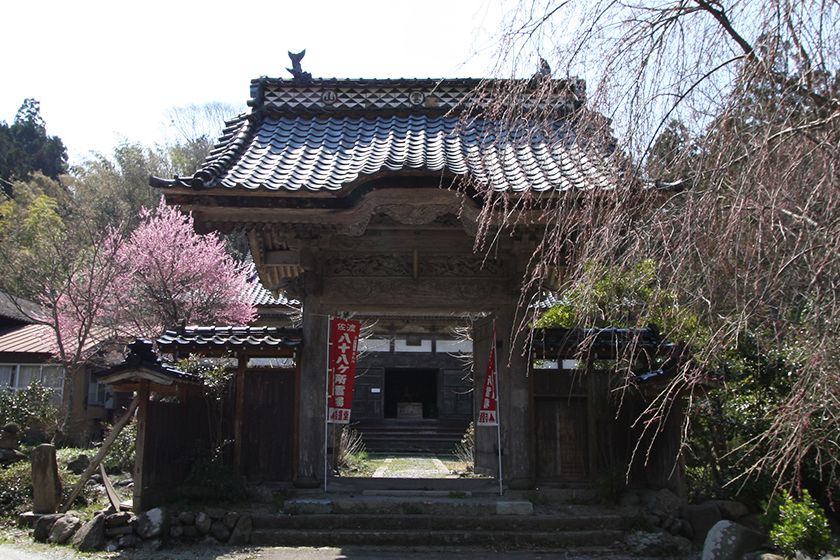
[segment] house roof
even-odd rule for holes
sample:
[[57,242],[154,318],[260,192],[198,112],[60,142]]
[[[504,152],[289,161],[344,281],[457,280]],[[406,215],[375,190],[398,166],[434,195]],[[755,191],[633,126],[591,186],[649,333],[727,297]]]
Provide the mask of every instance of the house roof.
[[186,349],[239,349],[243,348],[260,349],[282,348],[289,349],[295,349],[303,343],[302,330],[293,328],[267,327],[239,327],[195,326],[177,330],[168,330],[156,341],[159,348],[163,350]]
[[10,329],[0,332],[0,352],[13,353],[51,354],[53,349],[53,340],[54,335],[51,327],[41,324],[32,324]]
[[42,310],[40,306],[34,302],[8,294],[4,292],[0,292],[0,318],[12,319],[24,323],[33,323],[33,318],[41,314]]
[[557,88],[533,101],[524,96],[519,104],[539,106],[552,116],[550,124],[528,125],[514,129],[480,113],[464,119],[457,113],[475,103],[480,80],[314,80],[306,83],[265,78],[252,84],[251,114],[243,114],[229,121],[218,144],[195,175],[167,180],[152,178],[152,186],[235,191],[302,192],[336,192],[348,185],[384,173],[413,170],[455,177],[467,175],[497,191],[557,191],[611,188],[616,174],[607,161],[608,150],[581,147],[570,115],[582,106],[583,82],[556,80]]

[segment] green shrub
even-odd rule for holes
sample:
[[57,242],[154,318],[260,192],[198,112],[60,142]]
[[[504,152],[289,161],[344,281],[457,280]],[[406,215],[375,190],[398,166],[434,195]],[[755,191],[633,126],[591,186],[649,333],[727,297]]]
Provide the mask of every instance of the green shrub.
[[0,426],[10,423],[16,424],[27,437],[31,437],[34,443],[46,441],[50,438],[57,428],[59,420],[59,411],[53,401],[53,390],[44,386],[40,382],[34,381],[31,385],[18,391],[0,390]]
[[187,478],[178,489],[176,497],[191,502],[208,503],[235,502],[247,499],[247,491],[244,480],[236,471],[234,467],[226,464],[218,457],[201,457],[195,461]]
[[826,516],[821,508],[811,497],[807,490],[803,490],[802,501],[797,501],[787,492],[782,496],[782,500],[778,507],[778,519],[773,525],[770,531],[771,540],[787,557],[793,557],[797,551],[803,551],[814,557],[819,557],[828,550],[831,545],[831,535]]
[[32,495],[31,465],[29,461],[21,461],[5,468],[0,468],[0,516],[9,517],[27,510],[31,509]]
[[135,421],[130,421],[122,430],[113,443],[103,461],[103,464],[107,472],[113,474],[124,472],[132,472],[135,460],[135,443],[137,435],[137,425]]

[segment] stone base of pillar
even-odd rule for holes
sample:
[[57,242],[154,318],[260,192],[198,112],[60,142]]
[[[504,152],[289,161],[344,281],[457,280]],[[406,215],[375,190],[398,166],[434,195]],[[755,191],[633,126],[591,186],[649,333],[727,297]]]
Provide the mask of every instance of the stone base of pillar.
[[310,477],[300,477],[293,480],[294,487],[302,489],[312,489],[321,487],[323,484],[323,480],[318,480],[314,478]]

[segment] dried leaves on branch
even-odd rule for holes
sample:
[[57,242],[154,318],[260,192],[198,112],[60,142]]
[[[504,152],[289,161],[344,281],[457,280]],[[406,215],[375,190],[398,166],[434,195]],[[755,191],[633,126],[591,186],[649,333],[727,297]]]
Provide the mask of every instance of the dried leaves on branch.
[[[524,2],[512,12],[499,62],[499,74],[519,77],[539,68],[538,56],[548,59],[556,77],[577,76],[587,79],[587,103],[571,116],[577,134],[563,137],[583,158],[608,154],[617,181],[610,189],[559,192],[551,203],[518,193],[487,193],[510,223],[525,222],[523,207],[541,212],[549,227],[535,250],[523,292],[529,299],[536,290],[557,289],[592,305],[605,275],[627,273],[643,262],[655,263],[656,274],[648,286],[663,297],[623,302],[633,311],[624,321],[642,323],[655,315],[671,337],[689,340],[696,359],[674,380],[674,388],[699,397],[698,373],[720,371],[721,363],[748,338],[760,351],[783,354],[790,388],[778,403],[767,405],[765,429],[743,447],[753,451],[750,468],[786,481],[800,481],[803,467],[819,473],[826,485],[836,488],[840,465],[840,216],[840,59],[840,3],[803,0],[674,0],[665,2],[549,1]],[[512,123],[522,121],[522,108],[511,102],[523,94],[545,96],[559,84],[536,73],[533,78],[509,82],[509,89],[495,96],[494,111]],[[582,306],[576,322],[593,326],[604,319],[597,305]],[[550,114],[525,115],[535,124],[551,120]],[[494,229],[485,227],[483,242],[492,243]],[[651,411],[662,411],[666,403],[653,403]],[[486,190],[487,182],[471,185]]]

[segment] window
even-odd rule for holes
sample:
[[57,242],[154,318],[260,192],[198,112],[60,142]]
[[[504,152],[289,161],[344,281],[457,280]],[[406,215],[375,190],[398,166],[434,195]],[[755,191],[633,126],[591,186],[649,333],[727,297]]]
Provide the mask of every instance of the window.
[[88,373],[88,405],[106,406],[109,400],[112,396],[112,393],[107,385],[100,383],[92,373]]
[[11,387],[13,383],[16,370],[16,366],[12,365],[0,365],[0,387]]
[[64,367],[53,364],[0,364],[0,387],[6,387],[15,391],[25,388],[37,381],[53,391],[53,400],[55,404],[61,404],[63,396],[64,374]]

